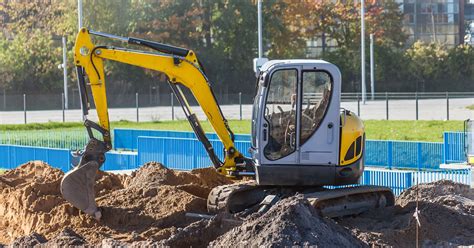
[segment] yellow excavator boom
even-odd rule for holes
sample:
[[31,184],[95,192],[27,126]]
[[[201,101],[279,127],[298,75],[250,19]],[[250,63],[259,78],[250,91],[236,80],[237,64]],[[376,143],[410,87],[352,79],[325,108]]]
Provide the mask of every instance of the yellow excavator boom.
[[[202,142],[214,165],[218,172],[227,176],[234,177],[238,167],[245,168],[245,160],[241,153],[234,146],[233,135],[212,91],[210,84],[195,53],[191,50],[140,39],[123,37],[92,31],[82,28],[77,35],[74,50],[74,59],[78,76],[78,81],[83,113],[90,140],[83,152],[79,164],[72,170],[66,174],[61,183],[61,191],[66,200],[85,212],[99,219],[101,214],[96,205],[93,189],[95,182],[95,174],[105,160],[105,153],[112,148],[106,91],[106,84],[103,60],[108,60],[120,62],[160,72],[166,75],[170,86],[181,104],[190,123],[198,139]],[[206,136],[196,116],[192,111],[180,87],[189,89],[197,101],[224,146],[224,161],[220,161]],[[117,39],[131,44],[148,47],[156,51],[140,51],[109,46],[96,46],[91,39],[91,34],[112,39]],[[89,85],[98,116],[99,124],[87,119],[90,107],[88,96]],[[102,133],[102,140],[96,139],[93,135],[92,128]],[[88,77],[88,85],[84,78]]]

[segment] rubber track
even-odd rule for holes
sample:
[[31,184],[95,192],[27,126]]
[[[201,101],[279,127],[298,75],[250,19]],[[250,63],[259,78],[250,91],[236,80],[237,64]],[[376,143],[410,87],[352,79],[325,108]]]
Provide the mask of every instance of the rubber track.
[[235,193],[258,188],[258,186],[252,181],[248,182],[241,182],[233,184],[219,186],[212,189],[208,197],[207,204],[208,211],[212,213],[226,212],[229,213],[228,206],[228,201]]

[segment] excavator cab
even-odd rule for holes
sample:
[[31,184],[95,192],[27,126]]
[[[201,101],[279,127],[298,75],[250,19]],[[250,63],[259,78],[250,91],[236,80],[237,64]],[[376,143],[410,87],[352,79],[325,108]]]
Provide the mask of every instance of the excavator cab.
[[[340,109],[341,76],[338,68],[334,65],[321,60],[274,60],[266,63],[262,66],[258,81],[258,91],[254,101],[252,121],[252,157],[255,162],[256,178],[259,184],[264,185],[332,185],[356,183],[362,172],[364,127],[361,121],[354,113]],[[348,151],[350,156],[346,156]]]

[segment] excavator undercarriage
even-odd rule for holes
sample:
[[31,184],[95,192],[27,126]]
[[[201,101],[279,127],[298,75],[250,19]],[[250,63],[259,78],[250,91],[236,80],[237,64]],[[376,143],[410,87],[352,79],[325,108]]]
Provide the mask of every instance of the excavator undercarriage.
[[249,181],[228,185],[219,186],[213,189],[208,197],[207,203],[208,211],[212,213],[222,213],[235,214],[241,218],[255,212],[263,212],[267,210],[280,199],[298,194],[302,194],[319,213],[323,216],[331,218],[341,217],[359,214],[367,211],[371,209],[382,208],[394,205],[394,196],[390,188],[378,186],[358,186],[342,188],[330,189],[323,187],[305,187],[301,186],[285,187],[266,186],[258,185],[253,181]]

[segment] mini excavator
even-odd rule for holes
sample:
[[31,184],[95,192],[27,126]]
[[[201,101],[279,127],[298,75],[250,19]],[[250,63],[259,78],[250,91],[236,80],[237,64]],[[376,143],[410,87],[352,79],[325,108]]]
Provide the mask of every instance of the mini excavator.
[[[203,67],[194,51],[187,49],[133,37],[122,37],[81,28],[75,41],[74,56],[83,115],[90,140],[81,152],[79,163],[63,177],[60,187],[63,197],[74,206],[97,219],[101,218],[100,208],[96,205],[94,188],[97,172],[105,160],[105,153],[112,149],[103,61],[108,60],[124,63],[160,72],[166,75],[168,83],[179,102],[197,138],[203,145],[218,173],[237,180],[234,184],[219,186],[213,189],[207,199],[208,211],[213,212],[241,213],[255,208],[260,209],[275,203],[280,198],[299,193],[303,194],[321,215],[332,217],[337,217],[357,214],[377,208],[394,205],[394,195],[389,188],[377,186],[356,186],[364,170],[365,131],[362,121],[353,112],[340,108],[341,76],[339,69],[333,64],[320,60],[274,60],[266,62],[261,68],[257,76],[257,91],[254,99],[251,126],[251,157],[246,157],[234,146],[234,136],[217,101]],[[205,134],[197,117],[189,105],[183,89],[189,89],[209,121],[224,147],[224,160],[220,160]],[[117,40],[148,49],[140,50],[93,44],[92,35]],[[87,119],[91,107],[88,94],[92,96],[98,116],[98,123]],[[97,138],[93,135],[98,132],[102,137]],[[238,180],[249,177],[253,180]]]

